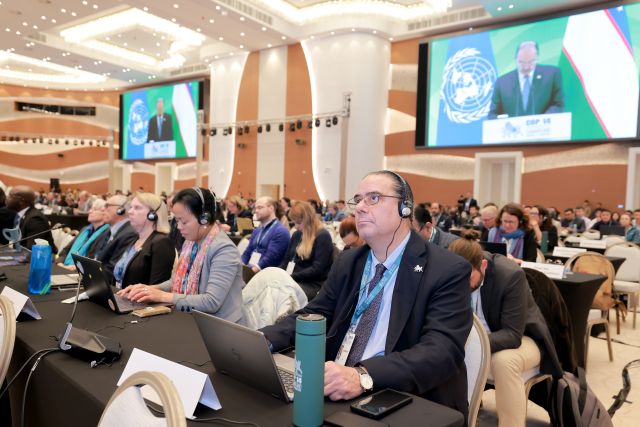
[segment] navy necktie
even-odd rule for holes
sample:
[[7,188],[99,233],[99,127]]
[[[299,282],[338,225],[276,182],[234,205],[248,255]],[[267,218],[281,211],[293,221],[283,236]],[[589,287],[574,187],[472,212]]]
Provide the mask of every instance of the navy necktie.
[[[353,366],[360,361],[367,345],[371,334],[375,326],[384,291],[380,290],[365,312],[362,315],[356,327],[355,335],[355,339],[346,361],[345,366]],[[386,268],[381,262],[375,266],[375,272],[374,276],[368,285],[367,296],[376,287],[382,278]]]

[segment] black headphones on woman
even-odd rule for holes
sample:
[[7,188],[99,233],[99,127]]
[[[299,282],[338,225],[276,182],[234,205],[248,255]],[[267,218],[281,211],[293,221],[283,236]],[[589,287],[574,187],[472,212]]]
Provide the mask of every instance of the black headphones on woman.
[[149,211],[147,215],[147,219],[152,222],[156,222],[158,219],[158,215],[157,213],[158,211],[161,207],[164,202],[161,201],[158,207],[154,209]]
[[[198,223],[204,226],[213,223],[216,213],[216,209],[217,201],[216,196],[214,192],[207,188],[204,193],[201,188],[197,187],[193,187],[193,189],[197,194],[201,201],[202,208],[202,212],[198,218]],[[205,198],[208,192],[213,200],[212,207],[211,209],[207,209],[207,204]]]

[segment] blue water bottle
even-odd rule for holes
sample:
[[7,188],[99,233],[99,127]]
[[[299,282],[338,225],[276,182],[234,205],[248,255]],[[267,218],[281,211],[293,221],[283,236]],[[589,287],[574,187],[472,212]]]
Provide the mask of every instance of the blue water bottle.
[[47,241],[36,239],[36,244],[32,246],[31,253],[28,287],[28,291],[30,294],[43,295],[50,292],[51,279],[51,263],[52,251]]
[[295,360],[293,424],[298,427],[318,427],[323,424],[324,400],[324,372],[326,333],[326,320],[323,315],[313,314],[302,314],[297,317],[296,324],[295,350],[296,356]]

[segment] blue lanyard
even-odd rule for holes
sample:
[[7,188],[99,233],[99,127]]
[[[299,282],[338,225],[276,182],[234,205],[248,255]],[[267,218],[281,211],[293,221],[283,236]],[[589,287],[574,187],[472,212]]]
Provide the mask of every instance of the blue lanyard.
[[[381,280],[371,292],[363,299],[365,293],[369,282],[368,278],[369,274],[363,274],[359,292],[359,300],[360,302],[356,308],[350,326],[353,327],[357,324],[360,318],[369,307],[378,294],[382,291],[398,269],[402,258],[402,254],[399,254],[393,264],[385,272]],[[373,257],[371,251],[370,253],[363,271],[368,272],[371,270],[373,262]]]
[[263,228],[261,229],[259,234],[256,240],[256,249],[258,249],[262,240],[267,236],[271,229],[273,224],[277,221],[277,219],[273,219],[272,221]]

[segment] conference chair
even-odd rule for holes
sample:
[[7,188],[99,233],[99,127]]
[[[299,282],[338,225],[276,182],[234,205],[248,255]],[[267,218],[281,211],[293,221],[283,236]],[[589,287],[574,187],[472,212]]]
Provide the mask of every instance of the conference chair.
[[0,314],[2,317],[0,324],[0,384],[3,384],[11,359],[15,342],[16,330],[16,318],[13,303],[6,296],[0,295]]
[[626,259],[616,273],[613,290],[615,295],[628,295],[628,308],[633,311],[633,328],[636,329],[636,318],[638,306],[638,299],[640,295],[640,246],[629,242],[625,242],[610,247],[605,251],[605,256],[617,257],[621,257]]
[[625,243],[625,238],[621,236],[615,235],[609,235],[607,236],[603,236],[603,239],[606,243],[606,247],[608,248],[621,243]]
[[536,248],[536,262],[539,263],[545,263],[546,261],[546,259],[542,251],[538,248]]
[[490,369],[491,353],[490,345],[487,332],[484,329],[479,318],[474,313],[472,327],[465,345],[465,363],[467,370],[468,400],[469,406],[469,427],[475,427],[477,423],[478,414],[482,400],[482,396]]
[[606,276],[605,280],[597,292],[592,304],[587,323],[587,328],[585,336],[585,366],[588,356],[588,352],[590,333],[593,326],[600,323],[604,326],[607,340],[610,361],[613,361],[613,357],[609,327],[609,310],[614,307],[616,311],[616,321],[619,335],[620,321],[620,303],[613,298],[613,284],[615,277],[615,270],[612,264],[605,256],[598,253],[590,252],[585,252],[575,255],[568,259],[565,265],[572,271]]
[[[186,427],[186,420],[181,399],[174,385],[167,376],[159,372],[141,371],[130,376],[118,388],[108,402],[97,427],[132,427],[136,426],[155,427],[165,426],[170,427]],[[145,402],[141,392],[141,386],[149,386],[157,395],[162,403],[162,412],[164,418],[158,417],[151,411]]]
[[249,245],[250,241],[250,236],[244,236],[238,243],[237,247],[239,252],[241,256]]
[[599,240],[601,236],[600,237],[600,232],[597,230],[586,230],[581,234],[581,238],[592,240]]

